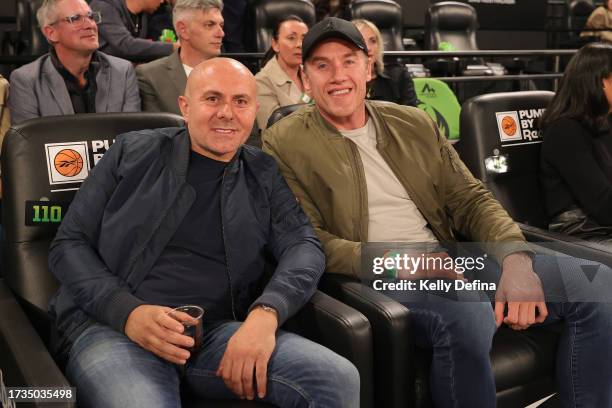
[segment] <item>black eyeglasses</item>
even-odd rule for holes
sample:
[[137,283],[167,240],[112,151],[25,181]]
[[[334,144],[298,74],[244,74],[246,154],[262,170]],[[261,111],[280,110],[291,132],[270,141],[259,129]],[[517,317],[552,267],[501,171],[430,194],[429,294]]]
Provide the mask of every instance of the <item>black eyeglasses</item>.
[[53,25],[58,23],[62,21],[65,21],[69,23],[74,25],[79,26],[83,25],[86,19],[95,23],[98,24],[101,22],[101,12],[90,12],[86,14],[75,14],[67,17],[61,18],[54,22],[48,25]]

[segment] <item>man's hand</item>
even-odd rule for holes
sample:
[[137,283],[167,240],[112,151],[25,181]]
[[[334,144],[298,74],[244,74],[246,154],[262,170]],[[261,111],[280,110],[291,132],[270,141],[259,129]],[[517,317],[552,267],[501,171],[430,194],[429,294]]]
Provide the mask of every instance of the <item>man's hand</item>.
[[[184,326],[167,313],[173,309],[167,307],[151,305],[141,305],[134,309],[128,317],[125,327],[125,334],[133,341],[145,349],[166,360],[176,364],[185,364],[190,355],[189,351],[181,347],[193,347],[194,343],[193,338],[183,335]],[[185,314],[185,320],[191,319],[190,315]]]
[[[460,280],[464,279],[463,274],[459,274],[453,269],[444,268],[447,259],[451,259],[447,252],[437,252],[425,254],[422,258],[426,261],[425,265],[421,265],[417,270],[398,269],[397,277],[400,279],[412,280],[423,279],[447,279]],[[414,255],[415,259],[421,256],[420,255]]]
[[256,308],[251,311],[243,324],[230,339],[216,374],[222,377],[227,387],[242,399],[246,398],[250,400],[254,399],[253,378],[254,371],[257,387],[258,398],[264,398],[266,393],[267,373],[268,362],[276,344],[275,334],[278,324],[277,318],[274,312],[264,310],[260,308]]
[[[501,279],[496,293],[495,312],[496,326],[500,326],[502,322],[508,325],[515,330],[523,330],[535,323],[540,323],[544,321],[548,314],[541,282],[533,270],[531,257],[524,253],[515,253],[507,256],[503,262]],[[504,309],[507,302],[509,311],[504,318]]]

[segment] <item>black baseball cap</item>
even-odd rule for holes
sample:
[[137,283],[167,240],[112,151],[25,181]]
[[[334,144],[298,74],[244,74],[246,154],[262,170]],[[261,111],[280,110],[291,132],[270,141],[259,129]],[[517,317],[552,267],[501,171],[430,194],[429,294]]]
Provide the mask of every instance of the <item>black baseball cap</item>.
[[308,31],[302,42],[302,63],[305,63],[311,52],[321,41],[332,38],[340,38],[354,45],[367,54],[368,50],[364,39],[360,32],[352,22],[335,17],[327,17],[316,24]]

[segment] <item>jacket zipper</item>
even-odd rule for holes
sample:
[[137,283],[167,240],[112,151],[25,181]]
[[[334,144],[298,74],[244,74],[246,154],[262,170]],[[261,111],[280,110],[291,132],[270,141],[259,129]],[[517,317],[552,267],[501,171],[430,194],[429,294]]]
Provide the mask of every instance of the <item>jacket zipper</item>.
[[232,315],[234,320],[238,320],[236,316],[232,283],[232,280],[230,270],[229,257],[225,231],[224,213],[225,181],[225,177],[229,164],[224,171],[222,176],[221,193],[221,215],[222,233],[222,237],[225,249],[226,272],[228,279],[231,303]]
[[[364,223],[363,219],[364,211],[364,202],[367,209],[367,186],[363,172],[363,165],[360,159],[357,146],[353,142],[346,138],[345,139],[349,146],[349,148],[352,154],[353,164],[353,168],[355,169],[359,188],[358,187],[359,197],[359,222],[356,224],[359,225],[359,229],[358,233],[359,241],[368,241],[368,236],[367,223]],[[364,224],[365,226],[365,232],[364,229]]]

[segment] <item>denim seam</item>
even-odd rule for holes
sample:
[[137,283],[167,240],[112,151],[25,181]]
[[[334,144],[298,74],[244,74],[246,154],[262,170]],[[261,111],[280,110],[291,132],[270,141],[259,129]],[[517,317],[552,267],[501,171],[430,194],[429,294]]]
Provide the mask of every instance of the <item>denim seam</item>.
[[[578,408],[577,401],[577,386],[576,382],[577,376],[577,363],[576,359],[577,355],[577,342],[576,340],[579,334],[578,331],[578,325],[575,320],[571,326],[570,333],[570,350],[571,355],[570,362],[571,365],[570,370],[571,374],[572,394],[573,406]],[[574,312],[577,315],[579,315],[578,311],[580,304],[578,303]]]
[[452,349],[447,328],[447,324],[441,319],[439,314],[429,310],[421,309],[420,312],[428,314],[432,316],[435,320],[439,322],[440,326],[440,330],[444,332],[444,337],[446,346],[449,350],[450,371],[450,382],[451,396],[452,403],[454,407],[458,408],[458,401],[456,397],[455,382],[455,366],[454,361],[452,357]]
[[[287,386],[297,392],[304,400],[308,402],[308,407],[312,408],[316,408],[313,399],[302,389],[298,386],[294,384],[279,377],[273,376],[268,377],[268,382],[273,381],[283,384]],[[192,374],[197,376],[219,378],[216,373],[209,370],[193,368],[190,371],[190,375]]]

